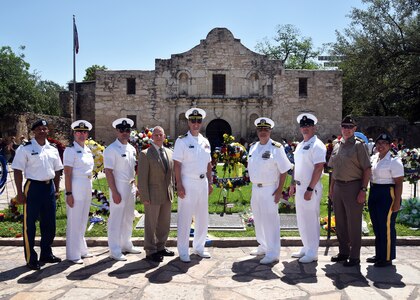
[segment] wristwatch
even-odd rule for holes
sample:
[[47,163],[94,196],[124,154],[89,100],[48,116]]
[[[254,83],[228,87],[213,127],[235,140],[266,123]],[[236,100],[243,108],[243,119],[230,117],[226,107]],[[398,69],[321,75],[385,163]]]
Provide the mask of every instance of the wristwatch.
[[361,187],[361,191],[367,192],[367,188],[365,187]]
[[67,196],[72,195],[72,192],[66,192],[65,195]]
[[312,192],[314,189],[309,186],[307,187],[307,191]]

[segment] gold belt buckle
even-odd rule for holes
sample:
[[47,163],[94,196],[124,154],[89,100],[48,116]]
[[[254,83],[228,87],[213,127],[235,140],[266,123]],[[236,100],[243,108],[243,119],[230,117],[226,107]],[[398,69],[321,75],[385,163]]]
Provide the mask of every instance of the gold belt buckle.
[[263,184],[262,183],[258,183],[257,186],[261,188],[262,186],[263,188]]
[[90,175],[88,175],[87,178],[90,179],[93,177]]

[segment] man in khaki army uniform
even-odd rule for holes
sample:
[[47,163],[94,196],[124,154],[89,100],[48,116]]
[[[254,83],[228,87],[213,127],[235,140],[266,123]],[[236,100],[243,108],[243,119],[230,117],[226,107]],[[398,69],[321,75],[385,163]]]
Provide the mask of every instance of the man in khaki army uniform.
[[364,204],[366,200],[367,187],[371,172],[371,166],[367,148],[362,140],[354,136],[357,127],[354,119],[350,116],[346,116],[341,123],[341,127],[342,139],[335,145],[328,165],[333,168],[330,189],[329,193],[332,200],[336,219],[336,230],[339,243],[339,253],[331,258],[331,262],[344,262],[343,266],[358,266],[360,262],[361,234],[362,213]]

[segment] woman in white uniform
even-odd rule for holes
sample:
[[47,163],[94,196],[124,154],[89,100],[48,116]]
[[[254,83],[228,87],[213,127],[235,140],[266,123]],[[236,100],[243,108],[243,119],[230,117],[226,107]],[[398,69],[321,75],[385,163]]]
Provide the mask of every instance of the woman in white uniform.
[[82,258],[91,257],[89,253],[84,235],[86,228],[89,214],[92,195],[92,172],[94,165],[94,160],[91,150],[85,144],[92,126],[88,121],[82,120],[77,120],[70,125],[73,130],[74,142],[65,149],[64,154],[64,166],[66,198],[67,223],[66,236],[66,258],[71,261],[77,264],[83,264]]

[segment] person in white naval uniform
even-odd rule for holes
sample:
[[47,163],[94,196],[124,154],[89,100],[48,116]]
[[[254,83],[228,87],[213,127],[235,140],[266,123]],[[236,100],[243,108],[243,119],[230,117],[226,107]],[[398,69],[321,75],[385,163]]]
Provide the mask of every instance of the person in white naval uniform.
[[137,254],[141,252],[139,248],[133,246],[131,238],[133,227],[135,200],[137,190],[135,180],[136,151],[134,147],[128,143],[131,131],[131,127],[135,124],[133,121],[127,118],[121,118],[114,121],[112,125],[116,130],[117,139],[104,150],[104,168],[110,191],[110,216],[108,220],[108,244],[110,252],[110,257],[119,261],[128,260],[123,253],[132,253]]
[[208,230],[208,195],[213,191],[211,177],[212,172],[211,157],[211,148],[208,140],[199,133],[201,128],[202,122],[206,115],[204,110],[197,108],[191,108],[184,114],[188,120],[189,130],[187,134],[179,137],[176,141],[173,155],[175,176],[178,195],[178,219],[177,223],[178,229],[177,240],[177,244],[180,260],[184,262],[190,262],[189,249],[189,238],[192,219],[194,215],[195,227],[193,245],[193,253],[205,258],[210,258],[210,254],[205,249],[205,243]]
[[280,220],[278,210],[278,204],[282,195],[283,186],[287,175],[287,171],[291,169],[293,165],[289,161],[286,155],[284,147],[280,143],[273,141],[270,137],[274,123],[271,119],[264,117],[256,119],[254,123],[257,128],[257,133],[259,141],[251,146],[248,158],[248,170],[252,186],[251,207],[254,217],[256,237],[259,244],[258,248],[250,254],[253,255],[265,255],[260,261],[261,264],[269,264],[279,260],[280,248]]
[[64,166],[67,221],[66,234],[66,259],[77,264],[83,264],[82,258],[92,257],[89,253],[84,235],[86,229],[90,208],[92,196],[92,172],[94,165],[94,160],[91,150],[85,145],[89,132],[92,128],[92,124],[85,120],[77,120],[71,124],[75,141],[65,148],[63,162]]
[[299,258],[299,263],[310,263],[317,260],[320,234],[319,218],[320,208],[320,203],[322,195],[322,187],[321,178],[326,158],[326,147],[322,142],[315,134],[316,130],[317,119],[313,114],[307,113],[302,113],[296,118],[300,126],[300,131],[303,136],[303,141],[298,144],[294,152],[294,160],[295,164],[294,173],[294,180],[290,187],[289,194],[292,195],[296,192],[295,199],[298,229],[302,240],[303,246],[298,252],[292,254],[292,257]]
[[[14,177],[17,190],[17,199],[18,203],[23,204],[24,217],[23,224],[23,232],[24,250],[27,267],[33,270],[40,270],[40,263],[56,263],[61,262],[61,259],[53,255],[51,247],[56,233],[56,200],[59,195],[59,186],[60,178],[63,167],[58,151],[55,145],[48,142],[47,138],[49,130],[47,121],[42,119],[35,122],[31,128],[34,134],[34,138],[17,149],[16,154],[11,166],[14,171]],[[41,239],[40,246],[41,250],[39,262],[35,249],[34,251],[36,227],[36,222],[38,219],[41,233]],[[23,173],[26,179],[24,187],[22,185]]]

